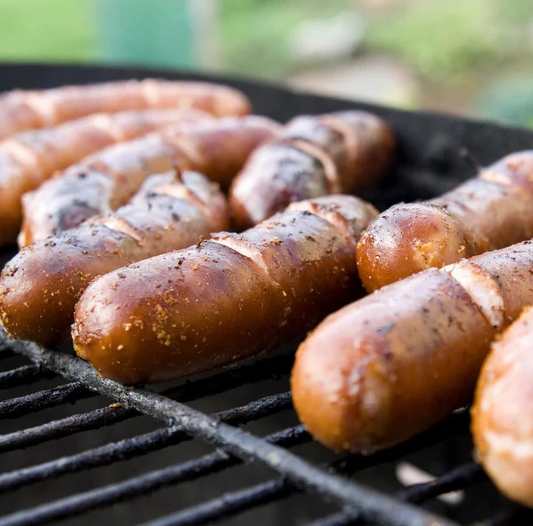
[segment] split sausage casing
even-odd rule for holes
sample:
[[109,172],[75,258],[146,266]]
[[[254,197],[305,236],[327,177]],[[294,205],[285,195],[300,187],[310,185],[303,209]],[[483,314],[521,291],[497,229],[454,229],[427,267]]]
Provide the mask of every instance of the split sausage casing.
[[239,235],[222,232],[194,247],[145,260],[100,277],[89,286],[77,305],[73,330],[74,345],[78,354],[89,361],[104,376],[126,383],[142,383],[168,380],[220,366],[267,351],[304,333],[328,313],[355,297],[359,289],[355,263],[355,244],[360,232],[377,213],[371,205],[349,196],[330,196],[291,205],[288,210]]
[[309,335],[299,348],[291,379],[294,405],[301,420],[315,438],[334,449],[367,452],[394,445],[429,427],[456,409],[470,403],[481,366],[496,335],[518,316],[524,306],[533,303],[533,242],[526,242],[491,252],[440,269],[430,269],[388,286],[342,309],[325,320]]
[[492,250],[496,250],[533,237],[533,151],[524,151],[507,156],[498,162],[480,171],[477,178],[471,179],[444,195],[426,202],[395,205],[381,214],[362,235],[357,250],[357,257],[359,273],[366,290],[370,292],[416,273],[432,267],[440,268],[448,264]]

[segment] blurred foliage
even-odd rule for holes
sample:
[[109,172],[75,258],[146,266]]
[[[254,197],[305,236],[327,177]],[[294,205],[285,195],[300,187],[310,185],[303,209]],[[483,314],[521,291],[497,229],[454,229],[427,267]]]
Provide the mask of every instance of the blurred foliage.
[[246,0],[223,0],[220,5],[223,54],[226,70],[242,74],[272,78],[281,77],[288,72],[291,66],[291,58],[287,52],[289,34],[293,27],[302,21],[314,18],[325,18],[337,14],[347,7],[354,6],[353,0],[338,0],[327,2],[320,0]]
[[[218,0],[223,63],[221,69],[241,75],[278,79],[287,77],[297,66],[288,49],[294,30],[299,23],[315,19],[325,20],[347,10],[358,10],[367,20],[368,28],[362,48],[356,53],[383,54],[396,57],[419,75],[420,92],[428,92],[436,86],[464,101],[479,98],[476,111],[489,117],[522,124],[533,123],[533,71],[531,59],[533,48],[533,0],[329,0]],[[93,0],[0,0],[0,60],[64,61],[82,62],[103,59],[99,52],[99,32],[97,2]],[[148,51],[143,63],[157,62],[158,54]],[[521,68],[524,80],[506,82]],[[184,7],[185,0],[168,0],[169,4]],[[128,0],[98,0],[114,2],[127,4]]]
[[366,43],[368,50],[384,52],[398,56],[424,76],[432,80],[451,80],[472,71],[495,65],[520,51],[520,45],[526,39],[526,26],[522,22],[533,13],[530,0],[497,1],[493,0],[404,0],[394,10],[371,17]]
[[505,78],[493,83],[482,92],[475,104],[477,113],[481,114],[485,118],[506,124],[529,127],[533,127],[533,77],[527,76],[525,77],[517,77]]
[[[359,9],[367,14],[369,28],[365,42],[365,49],[370,52],[382,52],[398,56],[422,75],[431,80],[449,80],[524,53],[528,21],[533,20],[533,0],[397,0],[396,7],[383,10],[368,9],[369,0],[290,0],[219,0],[221,42],[225,69],[232,72],[263,77],[278,78],[285,76],[294,66],[287,50],[291,32],[298,23],[311,19],[326,19],[346,9]],[[52,61],[86,61],[97,57],[93,0],[0,0],[0,59]]]
[[[530,0],[497,0],[499,15],[505,20],[517,24],[522,24],[525,22],[531,22],[533,19],[533,2]],[[489,0],[494,2],[495,0]]]
[[91,25],[91,15],[88,0],[0,0],[0,59],[15,61],[20,60],[59,61],[86,61],[93,57],[93,29]]

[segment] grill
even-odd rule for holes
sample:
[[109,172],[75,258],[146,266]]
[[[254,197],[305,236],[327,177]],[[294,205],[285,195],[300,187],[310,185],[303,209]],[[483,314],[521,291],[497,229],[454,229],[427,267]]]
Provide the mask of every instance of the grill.
[[[427,526],[532,524],[533,515],[505,500],[488,481],[479,466],[472,461],[468,409],[457,411],[446,421],[398,447],[368,456],[334,454],[315,443],[298,422],[292,408],[288,381],[295,345],[286,346],[272,355],[231,368],[152,388],[130,388],[99,377],[89,365],[75,357],[69,349],[46,349],[32,343],[13,341],[0,331],[0,526],[27,526],[61,521],[72,525],[105,524],[164,526],[220,523],[243,525],[301,524],[327,526],[374,524],[396,526]],[[297,114],[324,112],[356,107],[367,109],[385,117],[398,133],[401,155],[395,175],[381,188],[375,188],[364,196],[382,208],[399,201],[430,197],[451,188],[473,173],[460,154],[462,148],[485,164],[511,151],[528,148],[533,140],[531,132],[431,114],[412,113],[292,92],[278,87],[244,81],[170,72],[94,67],[2,65],[0,69],[0,89],[41,87],[124,78],[155,76],[214,80],[238,87],[251,97],[257,112],[284,121]],[[433,475],[430,480],[416,482],[417,468]],[[1,254],[0,266],[14,253],[14,248]]]

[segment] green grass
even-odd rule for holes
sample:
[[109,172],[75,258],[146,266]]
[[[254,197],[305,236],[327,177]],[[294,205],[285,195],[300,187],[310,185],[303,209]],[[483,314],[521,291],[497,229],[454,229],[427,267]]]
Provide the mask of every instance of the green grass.
[[89,2],[85,0],[0,0],[0,60],[21,61],[87,61],[94,57],[94,31]]

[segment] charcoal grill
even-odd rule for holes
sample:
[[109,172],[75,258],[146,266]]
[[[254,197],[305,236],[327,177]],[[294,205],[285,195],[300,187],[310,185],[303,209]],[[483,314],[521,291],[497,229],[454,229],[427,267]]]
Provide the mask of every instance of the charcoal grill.
[[[237,525],[306,524],[316,526],[362,525],[425,526],[533,524],[533,515],[509,502],[499,494],[472,459],[467,409],[456,412],[446,421],[398,447],[369,456],[337,455],[316,444],[298,422],[292,409],[288,381],[295,345],[287,346],[270,356],[235,367],[151,388],[128,388],[99,377],[90,366],[65,350],[46,349],[35,344],[15,341],[0,333],[0,526],[28,526],[60,521],[74,525],[103,524],[157,526],[192,525],[216,522]],[[382,208],[399,201],[426,198],[444,192],[473,174],[473,169],[460,156],[461,149],[467,149],[482,165],[513,151],[531,147],[533,132],[427,113],[415,113],[292,92],[281,87],[196,74],[133,69],[0,64],[0,90],[43,87],[148,76],[212,80],[232,85],[248,93],[257,112],[284,121],[298,114],[326,112],[349,108],[367,109],[385,117],[395,130],[401,147],[397,170],[382,187],[370,189],[364,196]],[[433,476],[431,481],[402,486],[397,477],[399,463],[420,468]],[[0,267],[14,252],[14,247],[0,254]],[[460,492],[453,501],[440,498],[451,491]]]

